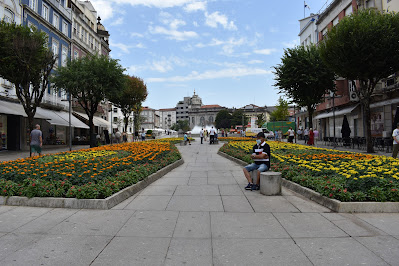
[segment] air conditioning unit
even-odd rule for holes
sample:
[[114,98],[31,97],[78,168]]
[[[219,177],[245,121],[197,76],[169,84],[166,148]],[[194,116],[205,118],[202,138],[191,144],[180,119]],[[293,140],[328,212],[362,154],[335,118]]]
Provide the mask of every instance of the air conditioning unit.
[[354,102],[358,102],[359,100],[359,98],[356,92],[356,81],[354,80],[348,80],[348,84],[349,92],[350,101]]

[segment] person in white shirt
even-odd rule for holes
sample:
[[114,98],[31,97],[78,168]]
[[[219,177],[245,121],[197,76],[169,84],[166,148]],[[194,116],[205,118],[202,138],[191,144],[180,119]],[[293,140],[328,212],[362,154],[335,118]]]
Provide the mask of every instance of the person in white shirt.
[[210,138],[210,144],[214,143],[214,140],[216,132],[214,128],[213,129],[213,125],[209,132]]
[[201,144],[203,144],[204,132],[203,128],[202,130],[201,128],[200,134]]
[[293,141],[295,134],[294,130],[293,130],[291,126],[287,132],[288,134],[288,141],[289,143],[293,143]]
[[307,144],[309,137],[309,132],[308,128],[305,128],[304,133],[303,131],[305,144]]
[[393,152],[392,156],[393,158],[397,158],[397,156],[399,149],[399,122],[397,125],[397,128],[394,130],[392,135],[393,139]]

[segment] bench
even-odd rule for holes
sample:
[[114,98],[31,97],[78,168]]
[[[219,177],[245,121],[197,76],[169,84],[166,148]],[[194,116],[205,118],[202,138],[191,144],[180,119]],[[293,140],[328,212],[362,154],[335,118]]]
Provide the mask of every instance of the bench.
[[[267,196],[281,195],[282,180],[280,172],[266,171],[267,172],[262,172],[260,175],[260,193]],[[259,171],[253,171],[252,170],[251,175],[253,182],[256,182],[257,178],[257,172]]]

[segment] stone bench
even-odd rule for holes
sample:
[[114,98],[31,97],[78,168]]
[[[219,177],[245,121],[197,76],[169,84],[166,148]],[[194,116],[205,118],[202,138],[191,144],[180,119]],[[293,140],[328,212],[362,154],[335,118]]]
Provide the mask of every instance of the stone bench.
[[[282,180],[280,172],[266,171],[267,172],[262,172],[260,175],[260,193],[267,196],[281,195]],[[257,177],[257,172],[259,171],[252,171],[251,174],[252,179],[254,183],[256,183]]]

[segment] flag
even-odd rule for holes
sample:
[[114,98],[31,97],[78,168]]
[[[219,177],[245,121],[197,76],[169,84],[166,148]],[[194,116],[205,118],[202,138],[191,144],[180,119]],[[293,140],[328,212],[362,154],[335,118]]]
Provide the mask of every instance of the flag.
[[309,4],[308,6],[306,3],[307,2],[304,2],[304,8],[308,8],[310,10]]

